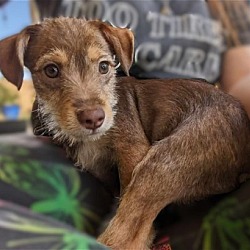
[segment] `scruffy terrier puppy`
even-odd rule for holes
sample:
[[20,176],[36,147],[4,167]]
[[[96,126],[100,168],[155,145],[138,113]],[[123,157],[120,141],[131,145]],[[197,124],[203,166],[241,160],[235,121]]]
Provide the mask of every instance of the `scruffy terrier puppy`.
[[146,249],[151,246],[153,221],[161,210],[167,205],[174,202],[196,200],[206,196],[230,191],[249,176],[250,170],[250,122],[243,108],[235,99],[210,85],[198,80],[175,79],[171,80],[140,80],[130,77],[116,77],[116,63],[114,56],[118,59],[124,72],[128,75],[133,60],[133,35],[130,30],[112,27],[102,22],[67,18],[46,19],[40,24],[29,26],[19,33],[0,41],[0,67],[4,76],[20,90],[22,83],[24,65],[30,69],[36,91],[39,110],[46,128],[56,140],[64,144],[74,161],[103,181],[112,166],[117,166],[121,187],[121,199],[116,214],[103,234],[99,237],[99,241],[114,249]]

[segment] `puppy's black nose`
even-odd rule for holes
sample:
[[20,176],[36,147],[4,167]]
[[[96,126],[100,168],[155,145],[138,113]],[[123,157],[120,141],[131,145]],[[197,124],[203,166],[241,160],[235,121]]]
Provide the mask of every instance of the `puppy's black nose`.
[[86,129],[90,129],[93,130],[98,128],[102,125],[105,118],[105,113],[103,109],[101,108],[96,108],[98,109],[93,109],[85,110],[77,112],[77,118],[80,124],[86,128]]

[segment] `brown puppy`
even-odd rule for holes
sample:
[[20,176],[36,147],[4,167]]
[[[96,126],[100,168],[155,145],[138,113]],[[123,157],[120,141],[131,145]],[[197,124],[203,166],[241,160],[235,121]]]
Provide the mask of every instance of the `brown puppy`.
[[31,71],[37,95],[39,111],[43,117],[44,124],[56,140],[66,145],[68,152],[75,162],[101,179],[105,179],[105,172],[117,164],[121,185],[121,201],[116,214],[103,234],[98,238],[101,242],[114,249],[145,249],[149,247],[153,221],[162,208],[173,202],[195,200],[210,195],[229,191],[233,189],[250,174],[250,126],[249,119],[239,103],[230,96],[209,85],[197,80],[139,80],[128,77],[116,78],[114,54],[118,59],[126,75],[132,63],[133,51],[133,35],[129,30],[112,27],[98,21],[89,21],[66,18],[46,19],[42,24],[29,26],[20,33],[0,42],[0,67],[5,77],[19,88],[21,88],[24,64]]

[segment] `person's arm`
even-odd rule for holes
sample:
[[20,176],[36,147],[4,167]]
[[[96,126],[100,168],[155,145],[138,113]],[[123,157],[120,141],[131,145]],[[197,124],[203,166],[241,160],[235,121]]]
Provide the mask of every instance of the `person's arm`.
[[225,34],[228,48],[223,57],[221,76],[220,82],[223,90],[234,96],[241,101],[247,112],[250,118],[250,7],[246,0],[232,1],[228,0],[222,1],[218,1],[208,0],[211,11],[221,22],[225,29]]

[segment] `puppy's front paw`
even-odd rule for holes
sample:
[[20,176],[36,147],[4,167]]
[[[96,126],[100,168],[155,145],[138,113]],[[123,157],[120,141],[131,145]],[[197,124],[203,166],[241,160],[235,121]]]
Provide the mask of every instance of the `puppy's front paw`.
[[99,236],[97,240],[97,241],[110,248],[110,249],[119,250],[117,249],[122,249],[118,241],[116,244],[112,238],[113,238],[113,237],[104,232],[104,233]]
[[111,236],[106,233],[103,233],[98,239],[98,241],[113,250],[150,250],[150,248],[146,245],[142,245],[140,241],[140,243],[136,243],[135,241],[131,242],[127,240],[124,239],[126,239],[126,235],[121,241],[118,241]]

